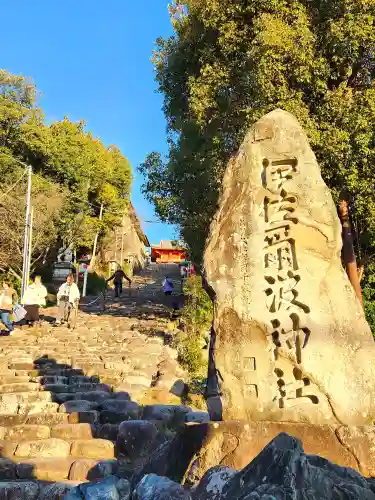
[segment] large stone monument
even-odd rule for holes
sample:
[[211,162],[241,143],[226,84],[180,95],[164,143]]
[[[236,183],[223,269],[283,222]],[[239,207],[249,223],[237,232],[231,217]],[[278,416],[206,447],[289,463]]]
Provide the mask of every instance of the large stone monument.
[[223,189],[218,211],[212,225],[204,260],[207,282],[216,294],[215,312],[211,343],[208,402],[220,399],[223,420],[236,419],[342,425],[360,425],[372,422],[375,416],[375,345],[361,306],[342,267],[341,260],[341,227],[330,192],[322,179],[319,167],[302,128],[292,115],[281,110],[275,110],[261,119],[251,128],[238,154],[229,164],[223,182]]

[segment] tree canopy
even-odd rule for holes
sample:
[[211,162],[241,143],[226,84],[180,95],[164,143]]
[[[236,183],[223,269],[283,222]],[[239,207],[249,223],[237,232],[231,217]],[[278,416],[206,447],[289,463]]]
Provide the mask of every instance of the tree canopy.
[[164,94],[164,105],[169,137],[169,155],[165,158],[156,152],[150,154],[140,168],[146,179],[143,189],[162,220],[178,224],[195,260],[200,261],[208,228],[214,214],[224,170],[231,155],[236,151],[250,126],[263,115],[279,107],[294,114],[305,128],[322,169],[322,174],[335,198],[344,187],[353,195],[362,253],[372,267],[375,255],[375,187],[374,182],[375,140],[375,3],[371,0],[210,0],[187,0],[173,5],[171,12],[175,33],[171,38],[158,40],[154,60],[159,91]]
[[[107,147],[97,138],[85,130],[85,122],[72,123],[68,118],[48,124],[37,104],[37,89],[28,79],[0,70],[0,205],[1,233],[0,270],[10,271],[18,275],[22,264],[22,240],[25,206],[26,179],[23,175],[25,165],[31,165],[33,170],[32,202],[35,208],[34,217],[35,237],[33,243],[33,262],[38,262],[46,257],[52,246],[58,244],[91,247],[94,235],[98,230],[103,235],[120,221],[128,206],[132,177],[130,164],[115,145]],[[104,207],[104,216],[102,221],[97,220],[102,202]]]

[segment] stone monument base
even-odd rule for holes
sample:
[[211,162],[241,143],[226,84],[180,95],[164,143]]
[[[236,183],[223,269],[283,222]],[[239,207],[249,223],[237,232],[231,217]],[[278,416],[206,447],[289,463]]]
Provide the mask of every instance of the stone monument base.
[[[143,469],[142,473],[154,473],[168,477],[174,481],[192,484],[197,484],[208,470],[218,465],[229,467],[236,470],[240,470],[247,466],[273,439],[281,433],[287,433],[301,441],[306,454],[318,455],[342,467],[349,467],[359,472],[366,477],[375,477],[375,426],[339,426],[281,422],[266,422],[227,421],[225,422],[212,422],[204,424],[187,424],[169,444],[156,452],[150,459]],[[171,461],[170,456],[176,456],[179,460]]]
[[194,480],[202,477],[207,470],[219,464],[238,470],[243,469],[248,464],[278,435],[283,432],[295,437],[301,441],[306,454],[312,454],[321,456],[340,466],[353,468],[366,477],[375,477],[375,426],[350,427],[342,426],[335,427],[330,425],[315,425],[295,423],[227,421],[228,422],[215,422],[185,427],[186,440],[193,439],[194,435],[205,434],[200,450],[197,454],[197,459],[192,461],[186,476],[194,475]]

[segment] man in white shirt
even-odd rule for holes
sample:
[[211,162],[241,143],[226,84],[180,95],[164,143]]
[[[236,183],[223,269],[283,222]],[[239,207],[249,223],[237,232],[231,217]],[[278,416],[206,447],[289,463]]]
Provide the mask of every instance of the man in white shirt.
[[65,283],[61,285],[57,293],[58,309],[57,319],[56,320],[55,325],[59,325],[64,322],[69,322],[69,318],[71,313],[75,309],[78,304],[80,297],[80,293],[78,287],[74,281],[74,278],[72,274],[67,276]]

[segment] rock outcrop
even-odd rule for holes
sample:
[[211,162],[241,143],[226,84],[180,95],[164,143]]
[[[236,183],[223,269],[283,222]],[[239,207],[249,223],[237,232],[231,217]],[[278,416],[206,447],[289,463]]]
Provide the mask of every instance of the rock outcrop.
[[308,499],[321,500],[348,499],[375,500],[375,494],[371,480],[367,480],[353,470],[337,466],[326,460],[316,455],[306,455],[303,450],[300,441],[285,434],[280,434],[244,469],[233,476],[229,475],[228,479],[225,483],[225,470],[214,474],[210,470],[197,488],[197,496],[193,496],[193,500],[238,500],[257,499],[261,500]]
[[303,130],[293,115],[277,109],[259,120],[249,132],[237,156],[230,162],[225,175],[219,209],[213,222],[204,260],[207,282],[216,294],[216,302],[207,397],[212,418],[300,422],[319,424],[363,425],[372,422],[375,416],[375,345],[361,306],[342,267],[341,260],[341,227],[330,192],[322,179],[319,167]]
[[[355,470],[366,477],[375,477],[375,433],[374,426],[343,426],[319,425],[285,422],[260,422],[229,421],[225,422],[212,422],[205,424],[188,424],[171,440],[162,444],[148,459],[132,480],[136,484],[145,474],[154,474],[167,477],[174,481],[196,486],[207,473],[218,465],[238,471],[254,460],[264,448],[280,434],[289,434],[301,442],[306,454],[316,455],[341,467]],[[178,456],[178,460],[170,459]]]
[[149,247],[150,243],[142,229],[139,217],[138,217],[132,204],[130,204],[128,213],[124,217],[122,223],[121,228],[114,228],[112,233],[108,238],[102,251],[101,259],[105,262],[110,262],[114,264],[121,264],[121,259],[128,264],[130,270],[134,271],[145,268],[146,262],[145,246]]

